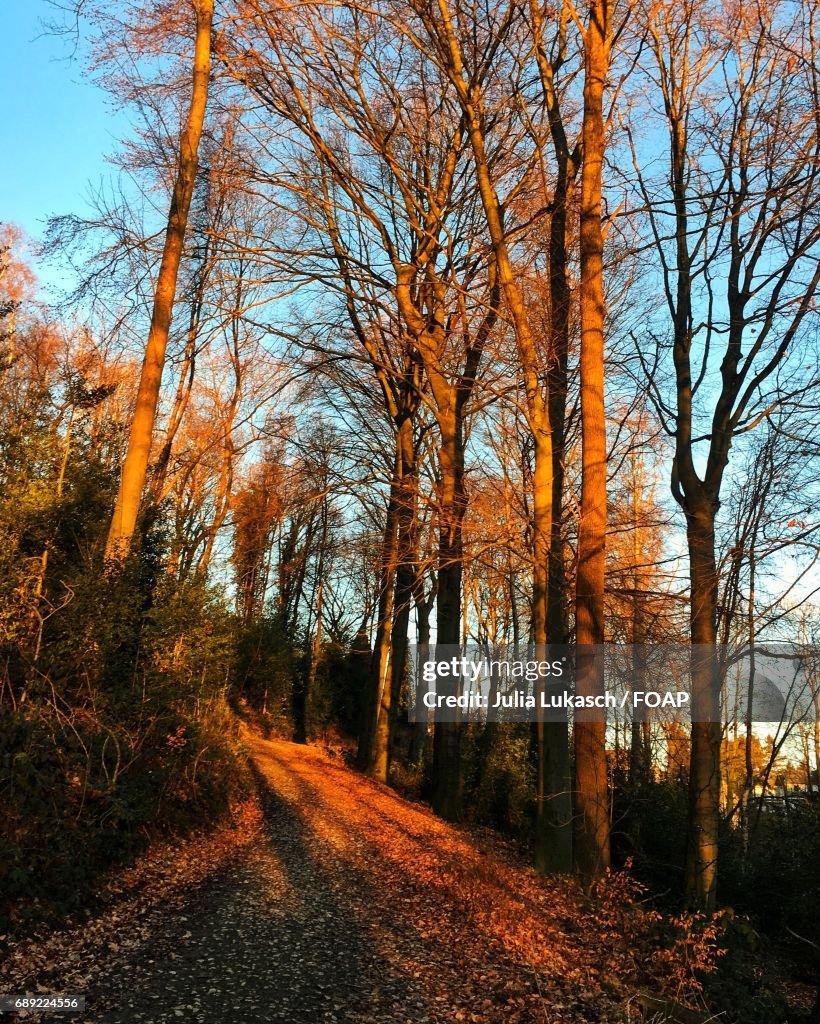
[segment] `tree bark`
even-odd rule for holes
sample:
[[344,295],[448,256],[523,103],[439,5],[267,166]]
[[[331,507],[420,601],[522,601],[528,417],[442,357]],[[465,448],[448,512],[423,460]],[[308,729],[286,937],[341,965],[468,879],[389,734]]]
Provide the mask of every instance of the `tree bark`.
[[[454,409],[438,409],[441,438],[439,453],[440,487],[439,506],[439,556],[436,606],[437,646],[459,646],[461,637],[462,529],[465,509],[463,432],[460,419]],[[459,821],[463,814],[462,798],[463,783],[461,757],[461,722],[436,722],[433,746],[433,809],[446,820]],[[455,694],[453,680],[437,680],[437,693]]]
[[[430,641],[430,616],[435,595],[436,587],[434,587],[429,595],[424,596],[422,582],[418,577],[415,582],[414,603],[416,611],[417,645],[417,663],[420,667],[429,659]],[[429,712],[423,703],[423,687],[417,683],[416,706],[416,720],[409,758],[411,764],[419,764],[424,756],[427,743],[429,727],[428,720]]]
[[689,783],[689,828],[685,874],[687,897],[690,905],[707,913],[714,911],[716,900],[720,780],[721,728],[719,717],[720,680],[716,654],[716,608],[718,580],[715,558],[714,511],[710,503],[703,501],[691,512],[687,511],[687,536],[690,560],[691,602],[690,618],[691,650],[692,723]]
[[207,104],[211,58],[211,41],[214,0],[196,0],[196,32],[191,99],[186,123],[180,137],[179,164],[169,212],[163,254],[155,291],[152,318],[143,363],[126,456],[106,546],[106,561],[120,563],[128,556],[134,534],[147,473],[177,282],[189,212],[198,166],[198,153]]
[[[572,816],[571,783],[567,721],[543,721],[539,708],[539,717],[535,724],[535,735],[537,758],[536,791],[536,818],[533,839],[534,862],[536,869],[544,873],[569,873],[572,869]],[[549,605],[548,600],[552,534],[554,521],[553,454],[552,444],[539,445],[537,437],[533,481],[533,536],[534,576],[532,622],[532,636],[535,661],[547,660]],[[552,684],[540,681],[539,691]]]
[[[639,469],[633,452],[631,471],[632,494],[633,572],[632,618],[631,627],[632,659],[632,692],[643,692],[646,686],[647,664],[645,645],[647,640],[646,632],[644,583],[642,566],[643,556],[640,491],[643,483],[643,474]],[[650,726],[648,714],[644,703],[638,706],[632,706],[629,765],[629,779],[633,785],[645,783],[651,778]]]
[[[565,468],[565,450],[571,296],[568,265],[568,211],[577,171],[577,153],[569,150],[557,98],[552,85],[552,66],[542,66],[542,73],[547,97],[557,170],[549,232],[549,334],[547,414],[551,439],[552,481],[546,612],[547,621],[546,638],[552,644],[565,644],[567,639],[567,609],[564,558],[563,511]],[[545,873],[568,873],[572,871],[572,787],[568,721],[566,715],[562,720],[540,723],[537,740],[538,756],[537,807],[534,843],[535,868]]]
[[[585,59],[584,107],[582,130],[583,159],[581,185],[580,254],[580,299],[581,333],[580,370],[582,453],[582,485],[576,594],[576,638],[578,646],[576,685],[579,696],[596,696],[604,692],[602,646],[604,639],[604,589],[607,500],[606,429],[604,403],[604,317],[602,198],[602,169],[605,144],[603,97],[609,62],[609,21],[608,0],[592,0],[584,47]],[[609,805],[604,721],[586,721],[580,712],[576,717],[574,733],[575,761],[575,862],[577,871],[587,880],[600,876],[609,865]]]
[[389,758],[393,753],[400,695],[405,676],[408,646],[408,630],[417,570],[418,550],[418,486],[417,463],[413,422],[409,418],[401,425],[400,435],[403,463],[402,490],[400,498],[398,524],[398,555],[391,660],[391,699],[389,713]]
[[378,776],[383,761],[384,767],[383,778],[386,778],[386,748],[381,755],[377,748],[378,742],[377,731],[384,691],[388,687],[387,678],[391,646],[392,618],[397,552],[398,497],[400,484],[401,461],[397,451],[393,474],[380,555],[379,591],[376,635],[372,657],[369,683],[362,711],[362,719],[357,752],[357,763],[360,769]]
[[389,603],[389,611],[392,617],[389,632],[384,640],[390,647],[383,670],[369,774],[381,781],[388,782],[392,739],[400,690],[405,668],[410,608],[412,599],[414,534],[415,530],[415,504],[414,500],[416,484],[412,417],[407,417],[399,426],[396,441],[397,446],[396,524],[395,554],[392,569],[394,590]]

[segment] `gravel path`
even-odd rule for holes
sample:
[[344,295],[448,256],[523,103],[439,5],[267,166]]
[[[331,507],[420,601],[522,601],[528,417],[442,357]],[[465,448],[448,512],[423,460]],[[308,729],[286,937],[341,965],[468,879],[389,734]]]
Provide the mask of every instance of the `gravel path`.
[[[419,985],[373,948],[370,932],[377,921],[360,920],[363,896],[354,889],[361,879],[351,878],[333,843],[312,833],[302,824],[291,801],[271,789],[266,798],[266,835],[242,860],[205,888],[186,913],[170,918],[148,946],[117,971],[112,983],[124,993],[122,1005],[101,1018],[103,1024],[126,1024],[187,1021],[241,1024],[285,1020],[294,1024],[365,1021],[375,1024],[433,1020]],[[259,759],[269,774],[275,766],[274,755],[262,749]],[[288,798],[294,795],[291,787],[282,786]]]
[[456,829],[314,748],[249,738],[264,804],[264,824],[234,858],[185,895],[162,902],[140,918],[119,911],[118,932],[96,945],[97,967],[81,976],[54,965],[31,976],[52,992],[80,992],[59,982],[85,976],[88,1011],[68,1019],[96,1024],[196,1024],[258,1024],[282,1021],[291,1024],[453,1024],[547,1024],[623,1021],[624,991],[618,980],[617,958],[630,959],[626,950],[603,945],[599,928],[583,916],[581,895],[566,881],[550,883],[538,878],[499,838]]

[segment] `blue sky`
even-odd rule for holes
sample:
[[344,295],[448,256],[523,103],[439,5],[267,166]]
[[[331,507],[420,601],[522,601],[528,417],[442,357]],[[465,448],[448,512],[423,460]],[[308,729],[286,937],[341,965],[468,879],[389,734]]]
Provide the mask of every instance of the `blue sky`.
[[[0,94],[3,98],[3,112],[0,118],[0,221],[14,221],[35,239],[42,235],[46,218],[52,213],[85,212],[89,185],[96,186],[111,172],[105,157],[115,149],[117,138],[127,134],[125,117],[112,111],[104,92],[83,77],[83,58],[67,59],[72,49],[68,41],[43,34],[42,22],[56,13],[45,0],[0,0]],[[41,278],[47,280],[51,275],[38,267]]]

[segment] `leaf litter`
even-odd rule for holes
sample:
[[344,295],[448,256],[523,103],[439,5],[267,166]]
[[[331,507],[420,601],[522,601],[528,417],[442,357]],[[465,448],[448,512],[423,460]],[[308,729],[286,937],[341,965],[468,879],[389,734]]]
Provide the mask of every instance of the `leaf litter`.
[[628,1020],[637,979],[648,978],[646,950],[635,946],[573,880],[538,877],[511,844],[487,832],[446,824],[427,809],[354,772],[322,749],[246,737],[259,782],[259,800],[246,803],[230,825],[176,847],[157,851],[108,884],[106,909],[90,920],[13,946],[0,970],[0,991],[87,994],[87,1010],[71,1020],[117,1024],[289,1022],[293,1024],[451,1024],[553,1024]]

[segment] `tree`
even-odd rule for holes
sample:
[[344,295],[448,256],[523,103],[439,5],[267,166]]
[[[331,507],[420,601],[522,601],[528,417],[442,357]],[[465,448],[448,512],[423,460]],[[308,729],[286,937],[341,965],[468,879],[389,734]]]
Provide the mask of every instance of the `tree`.
[[[554,456],[551,417],[561,406],[549,402],[549,378],[527,308],[524,289],[514,263],[514,239],[505,217],[530,179],[528,171],[541,151],[540,145],[516,172],[515,184],[510,182],[510,164],[520,145],[517,122],[509,117],[509,88],[506,82],[512,73],[504,49],[520,24],[524,11],[515,3],[506,4],[488,20],[484,8],[452,5],[442,2],[435,8],[413,3],[413,10],[429,42],[427,48],[449,80],[461,110],[491,249],[498,287],[512,325],[524,387],[526,420],[533,440],[532,511],[533,584],[532,589],[532,643],[542,652],[548,640],[548,587],[556,514],[553,506],[554,484]],[[545,870],[568,870],[570,863],[569,760],[566,722],[538,723],[539,746],[537,860]],[[555,225],[558,244],[565,244],[559,216]],[[545,76],[545,93],[554,99],[554,91]],[[498,103],[488,97],[503,97],[503,122]],[[553,295],[559,305],[565,292],[559,289]],[[494,137],[493,129],[499,129],[500,138]],[[501,189],[507,188],[502,201]]]
[[[607,507],[607,452],[604,395],[604,339],[605,303],[603,273],[604,231],[602,220],[602,169],[606,142],[603,99],[608,70],[612,33],[611,0],[592,0],[583,37],[585,62],[580,215],[580,306],[581,328],[580,373],[582,452],[582,490],[579,528],[576,593],[576,642],[579,648],[576,666],[576,691],[586,697],[604,693],[603,664],[599,649],[604,640],[604,598]],[[584,721],[578,717],[574,729],[575,767],[575,855],[577,868],[587,879],[599,876],[609,865],[609,808],[604,721]]]
[[22,303],[31,296],[35,280],[33,272],[21,254],[23,239],[22,233],[13,225],[0,222],[0,346],[0,384],[5,383],[9,372],[17,356],[17,342],[18,312]]
[[[389,667],[394,611],[408,607],[410,576],[402,579],[402,594],[394,593],[401,545],[410,549],[416,475],[414,430],[418,404],[426,402],[439,430],[437,507],[439,543],[436,607],[438,644],[460,644],[462,551],[461,534],[466,498],[464,483],[465,419],[486,344],[498,315],[498,294],[476,229],[474,184],[464,172],[465,137],[458,111],[435,72],[384,19],[314,5],[308,14],[269,12],[250,2],[242,26],[243,43],[231,57],[233,75],[252,90],[274,119],[280,145],[264,170],[274,198],[283,194],[303,226],[299,244],[308,280],[328,283],[347,317],[354,358],[369,363],[393,428],[395,448],[380,565],[380,605],[374,650],[370,710],[360,760],[381,775],[387,770],[383,739],[393,687]],[[460,815],[459,723],[440,723],[434,746],[435,806],[452,818]],[[317,245],[305,252],[305,237]]]
[[128,447],[106,545],[106,558],[116,563],[122,563],[129,552],[137,521],[148,469],[169,332],[188,218],[197,172],[199,147],[207,106],[211,59],[212,26],[214,9],[214,0],[195,0],[196,26],[191,95],[186,122],[180,134],[178,168],[169,211],[162,257],[155,288],[153,310],[129,437]]
[[[814,385],[811,373],[789,373],[787,358],[798,346],[820,282],[818,202],[818,123],[811,109],[818,84],[811,5],[778,3],[723,7],[718,18],[698,0],[680,4],[658,3],[642,12],[654,63],[650,75],[661,101],[669,155],[669,171],[656,194],[633,134],[633,155],[640,170],[637,185],[657,259],[669,323],[674,380],[671,403],[650,360],[645,364],[656,404],[676,445],[670,487],[685,516],[689,560],[692,699],[693,713],[687,877],[689,903],[709,911],[715,907],[718,847],[721,677],[716,656],[718,583],[716,525],[732,446],[781,405],[796,402]],[[657,335],[659,361],[664,341]]]

